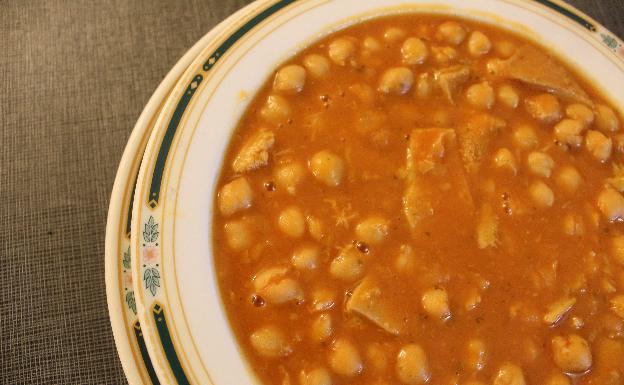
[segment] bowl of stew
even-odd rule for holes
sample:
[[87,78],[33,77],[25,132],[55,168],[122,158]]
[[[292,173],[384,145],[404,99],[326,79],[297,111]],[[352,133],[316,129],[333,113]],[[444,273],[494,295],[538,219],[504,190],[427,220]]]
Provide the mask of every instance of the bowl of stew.
[[[606,47],[595,37],[599,24],[557,2],[477,1],[404,2],[403,1],[332,1],[270,2],[192,65],[156,126],[141,168],[134,207],[135,289],[140,292],[139,317],[160,377],[177,383],[350,384],[622,384],[624,380],[624,136],[621,108],[624,102],[624,64],[615,47]],[[564,16],[543,3],[573,15]]]

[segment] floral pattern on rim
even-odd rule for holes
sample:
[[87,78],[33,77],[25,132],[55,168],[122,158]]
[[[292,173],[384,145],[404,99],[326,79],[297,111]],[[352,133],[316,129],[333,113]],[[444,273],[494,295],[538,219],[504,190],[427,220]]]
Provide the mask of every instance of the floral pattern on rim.
[[144,243],[143,254],[143,261],[147,262],[143,266],[144,269],[142,278],[145,284],[145,288],[155,297],[160,286],[160,280],[161,276],[159,270],[159,263],[157,263],[159,258],[158,246],[159,230],[159,226],[152,215],[148,220],[144,225],[142,234]]
[[132,313],[136,315],[137,313],[136,303],[134,291],[132,288],[132,276],[130,271],[131,267],[131,255],[130,246],[128,245],[127,249],[122,252],[121,261],[121,265],[123,268],[123,284],[125,292],[124,300],[128,308]]

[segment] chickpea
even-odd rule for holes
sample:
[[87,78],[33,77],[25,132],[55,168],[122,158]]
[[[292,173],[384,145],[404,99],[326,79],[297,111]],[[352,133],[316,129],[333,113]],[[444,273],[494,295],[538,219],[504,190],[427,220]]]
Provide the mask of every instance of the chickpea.
[[364,367],[363,363],[358,350],[351,342],[343,338],[339,338],[333,342],[329,356],[329,363],[333,371],[342,376],[347,377],[352,377],[360,374]]
[[582,184],[583,180],[580,174],[574,167],[570,166],[566,166],[561,169],[556,177],[556,182],[558,186],[567,192],[572,194],[576,192],[580,186]]
[[567,336],[557,336],[552,338],[551,343],[555,364],[563,371],[567,373],[582,373],[590,369],[592,362],[592,356],[589,345],[585,339],[575,333]]
[[299,270],[312,270],[316,269],[318,265],[318,261],[320,254],[320,248],[315,245],[304,245],[304,246],[297,248],[294,252],[291,258],[291,262],[294,267]]
[[260,115],[266,120],[273,123],[279,123],[284,121],[291,115],[291,110],[288,101],[284,98],[278,95],[269,95],[265,104],[260,111]]
[[414,80],[414,76],[410,69],[403,67],[395,67],[389,69],[384,72],[379,83],[378,90],[381,92],[388,94],[390,93],[398,95],[402,95],[408,92],[412,87]]
[[338,256],[334,258],[330,264],[330,274],[333,278],[348,281],[354,281],[360,278],[364,271],[364,261],[360,252],[356,248],[351,245],[349,245],[342,250]]
[[409,344],[402,347],[397,356],[396,367],[396,374],[399,381],[405,384],[415,385],[427,383],[431,377],[431,373],[429,367],[426,355],[422,347],[417,344]]
[[550,187],[541,181],[534,181],[529,187],[529,193],[534,202],[540,207],[544,208],[551,207],[554,202],[554,194]]
[[556,139],[560,142],[568,145],[572,147],[577,147],[581,145],[583,139],[581,134],[583,130],[583,125],[580,121],[571,119],[564,119],[555,125],[554,130],[554,134]]
[[253,198],[253,192],[250,185],[245,177],[239,177],[223,186],[218,195],[219,208],[223,216],[230,216],[237,212],[251,207]]
[[317,368],[310,371],[301,371],[300,376],[300,385],[332,385],[332,382],[330,374],[328,370],[324,368]]
[[383,218],[375,216],[373,216],[366,219],[358,224],[355,229],[355,233],[358,240],[371,244],[376,244],[381,242],[385,239],[388,234],[389,228],[388,221]]
[[452,47],[444,46],[446,47],[431,47],[432,55],[436,63],[441,64],[446,64],[454,60],[458,57],[458,53],[456,49]]
[[321,314],[313,320],[311,325],[310,336],[312,340],[318,343],[321,343],[328,340],[331,336],[333,332],[332,320],[330,314],[323,313]]
[[277,305],[292,301],[303,300],[303,293],[299,284],[293,279],[287,276],[289,269],[286,267],[275,267],[261,270],[253,279],[254,290],[269,303]]
[[612,148],[612,140],[608,137],[598,131],[593,130],[589,130],[586,134],[585,140],[585,144],[587,149],[594,158],[599,161],[604,163],[608,160],[611,154]]
[[350,61],[354,58],[356,51],[355,39],[350,37],[341,37],[333,40],[329,45],[328,50],[328,54],[331,60],[335,63],[341,66],[344,66],[350,63]]
[[411,37],[405,40],[402,46],[401,51],[403,59],[403,63],[409,65],[414,65],[421,64],[427,59],[429,52],[427,47],[423,40],[418,38]]
[[624,294],[621,294],[614,297],[610,300],[610,309],[619,317],[624,319]]
[[277,327],[271,326],[267,326],[253,332],[250,337],[250,342],[253,348],[262,356],[269,358],[275,358],[287,356],[292,353],[292,349],[287,342],[285,336]]
[[296,193],[297,187],[300,183],[305,177],[305,170],[303,166],[298,162],[294,162],[279,166],[275,171],[274,174],[275,181],[278,189],[283,189],[287,191],[290,195],[294,195]]
[[301,65],[288,65],[282,68],[276,73],[272,88],[276,91],[279,91],[291,93],[297,93],[303,90],[306,78],[306,71]]
[[561,119],[561,111],[560,104],[557,98],[550,94],[545,93],[530,97],[525,100],[525,108],[530,115],[542,123],[553,123]]
[[377,51],[381,49],[382,47],[381,43],[376,39],[370,36],[367,36],[363,41],[363,46],[366,50],[373,51]]
[[470,105],[475,108],[480,109],[489,109],[493,106],[495,99],[495,94],[493,89],[490,84],[486,80],[484,82],[472,85],[467,89],[466,94],[467,99]]
[[515,144],[519,147],[524,150],[529,150],[535,148],[538,144],[538,138],[533,128],[528,125],[524,124],[515,128],[513,134],[513,140]]
[[335,187],[341,183],[345,172],[345,168],[343,160],[341,158],[329,151],[324,150],[318,152],[311,157],[309,164],[309,168],[316,179],[328,186]]
[[501,366],[498,371],[492,383],[494,385],[524,385],[526,384],[523,372],[521,368],[516,365],[508,363]]
[[435,318],[438,318],[442,320],[446,320],[451,317],[449,305],[448,295],[445,289],[441,288],[435,288],[428,290],[422,295],[421,300],[422,306],[426,313]]
[[519,103],[519,95],[516,89],[510,85],[506,84],[499,87],[497,93],[497,97],[500,102],[507,107],[515,109]]
[[535,151],[528,154],[527,162],[529,169],[534,175],[543,177],[548,178],[551,176],[552,170],[554,167],[555,163],[551,156],[547,154],[542,152]]
[[426,98],[431,94],[432,86],[432,82],[429,73],[422,73],[418,76],[416,86],[416,93],[418,97],[422,98]]
[[335,292],[329,289],[325,288],[318,288],[313,291],[311,295],[312,301],[312,307],[314,311],[325,311],[331,309],[335,304]]
[[288,236],[294,238],[300,238],[305,233],[306,227],[306,221],[304,216],[299,208],[292,206],[282,211],[279,216],[278,221],[278,226],[281,231]]
[[467,31],[458,23],[454,21],[448,21],[441,24],[437,27],[436,36],[437,39],[444,42],[448,44],[458,45],[462,43],[466,37]]
[[224,230],[226,242],[231,249],[235,251],[241,251],[250,247],[253,241],[253,238],[249,222],[243,219],[235,220],[229,222],[224,225]]
[[592,110],[588,107],[583,104],[578,103],[574,103],[567,106],[566,111],[566,116],[571,119],[579,121],[582,125],[584,129],[590,126],[594,121],[594,114]]
[[503,41],[498,41],[494,44],[494,48],[496,52],[500,57],[504,58],[508,58],[512,56],[516,51],[516,46],[512,42],[505,40],[501,40]]
[[545,385],[570,385],[571,383],[569,378],[563,374],[559,373],[554,373],[548,377],[545,383]]
[[600,104],[596,106],[595,117],[595,121],[596,127],[600,130],[604,132],[613,132],[618,131],[620,127],[620,123],[618,118],[614,110],[607,106]]
[[315,78],[321,78],[325,76],[329,72],[330,66],[329,60],[323,56],[318,54],[309,54],[304,58],[303,63],[304,66],[311,75]]
[[387,29],[384,33],[384,40],[391,43],[399,40],[405,37],[406,33],[405,31],[399,28],[393,27]]
[[486,347],[484,342],[480,339],[471,339],[467,345],[466,355],[463,361],[463,364],[466,369],[476,372],[481,370],[485,367],[486,359]]
[[617,235],[612,238],[611,247],[611,251],[612,255],[616,262],[623,266],[624,266],[624,235]]
[[488,53],[491,49],[492,45],[490,39],[486,35],[479,31],[475,31],[470,34],[468,41],[468,50],[471,56],[475,57],[479,57],[484,55]]
[[514,175],[516,175],[518,168],[517,162],[513,154],[509,149],[505,148],[500,148],[495,154],[494,158],[494,162],[495,166],[501,169],[504,169],[510,172]]
[[621,221],[624,219],[624,197],[616,190],[610,187],[605,187],[598,196],[597,201],[597,205],[604,218],[610,222]]

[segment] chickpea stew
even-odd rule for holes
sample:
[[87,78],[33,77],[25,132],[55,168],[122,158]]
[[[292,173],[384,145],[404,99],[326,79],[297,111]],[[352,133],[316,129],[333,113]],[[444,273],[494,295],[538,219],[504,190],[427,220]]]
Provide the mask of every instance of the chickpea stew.
[[263,383],[275,385],[382,384],[505,385],[624,384],[624,134],[620,133],[621,116],[584,81],[546,50],[507,31],[471,21],[438,16],[407,14],[370,20],[329,35],[280,66],[251,103],[233,137],[218,186],[213,233],[218,280],[232,328],[251,365]]

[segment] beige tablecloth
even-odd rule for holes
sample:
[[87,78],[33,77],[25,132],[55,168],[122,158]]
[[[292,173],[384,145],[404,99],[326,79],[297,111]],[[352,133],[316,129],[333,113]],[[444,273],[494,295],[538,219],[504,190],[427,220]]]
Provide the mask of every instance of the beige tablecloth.
[[[116,170],[128,136],[144,105],[163,77],[187,49],[218,22],[248,2],[244,0],[229,1],[209,0],[47,0],[0,0],[0,211],[0,384],[124,384],[125,380],[116,352],[109,324],[104,283],[104,233],[108,202]],[[570,2],[594,17],[620,36],[624,36],[624,0],[575,0]]]

